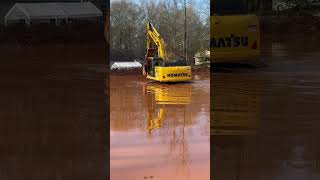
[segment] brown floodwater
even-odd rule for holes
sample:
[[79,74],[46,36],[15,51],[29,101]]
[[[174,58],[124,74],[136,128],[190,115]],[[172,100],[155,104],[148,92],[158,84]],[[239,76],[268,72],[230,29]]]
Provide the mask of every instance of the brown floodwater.
[[111,180],[117,180],[130,179],[130,180],[153,179],[180,180],[205,180],[210,178],[210,110],[209,106],[210,102],[210,86],[209,73],[205,74],[195,75],[195,79],[192,83],[168,84],[162,84],[150,81],[146,79],[141,75],[112,75],[110,83],[110,150]]
[[224,67],[217,67],[211,74],[211,178],[219,180],[312,180],[320,179],[320,140],[320,115],[319,111],[320,103],[320,50],[318,38],[311,36],[292,36],[288,38],[274,37],[270,40],[264,39],[262,58],[266,66],[257,68],[238,67],[234,68]]
[[28,180],[59,179],[106,179],[108,170],[106,158],[108,159],[105,146],[107,139],[106,121],[105,86],[106,71],[105,54],[105,46],[103,42],[90,42],[58,44],[48,42],[44,44],[25,46],[18,46],[7,44],[0,45],[1,56],[0,77],[1,84],[0,119],[0,179],[10,179],[15,180],[24,179]]

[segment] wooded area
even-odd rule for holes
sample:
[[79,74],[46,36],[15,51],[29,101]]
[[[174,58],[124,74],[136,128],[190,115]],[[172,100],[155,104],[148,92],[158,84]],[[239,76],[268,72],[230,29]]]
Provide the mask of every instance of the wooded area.
[[[130,0],[121,0],[111,2],[110,20],[111,32],[111,61],[132,61],[135,59],[143,60],[146,49],[146,42],[147,32],[146,28],[147,22],[151,21],[160,33],[166,44],[166,49],[168,53],[172,58],[175,56],[184,56],[184,17],[184,0],[140,0],[139,2]],[[195,53],[201,50],[209,50],[209,32],[210,0],[203,0],[200,5],[199,1],[191,0],[187,0],[187,51],[187,58],[191,61]]]

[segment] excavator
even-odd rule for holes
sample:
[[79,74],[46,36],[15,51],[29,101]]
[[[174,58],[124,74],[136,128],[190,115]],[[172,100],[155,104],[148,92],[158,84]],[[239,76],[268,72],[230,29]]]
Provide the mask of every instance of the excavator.
[[211,34],[210,37],[210,48],[213,53],[211,53],[211,63],[228,63],[251,62],[255,63],[259,61],[260,53],[260,29],[259,20],[257,16],[249,13],[247,5],[245,1],[241,0],[211,0],[210,21]]
[[[161,36],[151,23],[150,21],[147,25],[147,51],[145,57],[143,68],[143,75],[147,78],[155,81],[162,82],[184,82],[191,81],[192,77],[191,68],[184,59],[173,60],[169,60],[166,51],[165,43]],[[155,45],[157,47],[152,47]]]
[[[149,108],[148,117],[148,132],[150,133],[154,130],[162,127],[163,122],[165,118],[167,106],[187,105],[191,103],[191,98],[192,86],[191,86],[187,84],[174,86],[174,87],[156,84],[152,85],[147,85],[144,87],[144,91],[147,96],[147,103]],[[155,117],[154,115],[155,109],[157,113],[156,113]]]

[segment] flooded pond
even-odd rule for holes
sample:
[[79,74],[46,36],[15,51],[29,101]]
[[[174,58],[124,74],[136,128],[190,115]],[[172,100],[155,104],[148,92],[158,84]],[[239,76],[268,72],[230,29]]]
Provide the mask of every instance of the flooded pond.
[[104,149],[106,140],[105,120],[106,114],[105,96],[104,91],[105,87],[106,67],[104,59],[104,45],[99,43],[55,44],[49,43],[37,46],[21,47],[0,46],[2,64],[0,68],[1,92],[1,105],[0,119],[1,125],[0,136],[1,146],[0,179],[24,179],[28,180],[43,179],[104,179],[106,175],[107,156]]
[[266,63],[266,67],[254,69],[242,68],[218,70],[211,75],[211,178],[222,180],[271,180],[299,180],[304,179],[315,180],[320,178],[319,160],[320,156],[320,144],[318,138],[320,134],[320,117],[319,113],[320,101],[320,74],[319,70],[320,64],[320,48],[315,38],[294,38],[277,40],[273,39],[270,43],[265,41],[262,60]]
[[196,80],[191,83],[167,84],[162,84],[150,81],[146,79],[141,75],[129,75],[111,76],[110,91],[110,115],[111,119],[110,126],[110,147],[111,179],[116,180],[129,179],[131,180],[154,179],[194,180],[199,179],[205,180],[210,178],[210,121],[209,117],[210,113],[209,107],[210,101],[210,83],[209,74],[203,75],[196,75]]

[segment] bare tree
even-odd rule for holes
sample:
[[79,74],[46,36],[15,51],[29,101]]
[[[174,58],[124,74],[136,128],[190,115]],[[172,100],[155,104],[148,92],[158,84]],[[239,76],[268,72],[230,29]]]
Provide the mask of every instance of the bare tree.
[[[123,55],[141,59],[144,57],[146,45],[146,26],[147,22],[151,21],[165,40],[167,52],[176,56],[183,56],[184,28],[184,11],[183,0],[140,0],[139,3],[135,3],[129,0],[120,0],[111,3],[111,29],[112,51],[121,51]],[[195,53],[201,49],[209,49],[209,14],[210,4],[209,0],[204,5],[200,6],[193,0],[188,0],[187,9],[187,35],[188,57],[193,57]]]

